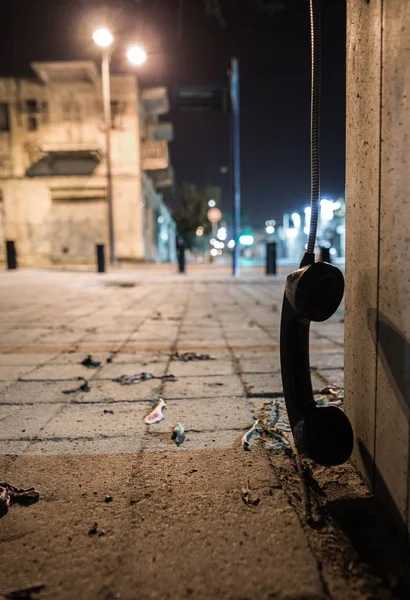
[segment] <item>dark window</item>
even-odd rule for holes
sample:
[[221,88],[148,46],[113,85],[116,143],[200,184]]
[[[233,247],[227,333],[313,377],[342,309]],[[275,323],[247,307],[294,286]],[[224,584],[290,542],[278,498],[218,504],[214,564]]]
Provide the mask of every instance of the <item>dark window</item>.
[[111,100],[111,129],[121,129],[123,124],[123,117],[125,113],[126,107],[126,103],[122,101],[116,100]]
[[37,129],[37,117],[33,115],[28,115],[27,122],[27,127],[29,131],[36,131]]
[[37,130],[38,126],[43,123],[47,123],[48,117],[48,103],[45,101],[38,101],[35,99],[29,99],[25,101],[25,111],[27,115],[27,127],[29,131],[33,131]]
[[0,103],[0,132],[5,132],[10,131],[9,114],[9,105],[6,103]]
[[111,128],[114,129],[116,128],[116,123],[119,112],[119,108],[120,104],[118,100],[111,100]]
[[28,99],[30,100],[26,100],[25,105],[26,103],[26,110],[28,114],[34,114],[39,112],[39,103],[34,99]]

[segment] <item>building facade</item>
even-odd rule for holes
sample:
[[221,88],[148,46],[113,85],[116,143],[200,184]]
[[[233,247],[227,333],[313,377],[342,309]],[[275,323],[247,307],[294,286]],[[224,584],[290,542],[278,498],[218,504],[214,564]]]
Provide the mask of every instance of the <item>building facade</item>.
[[[0,260],[5,258],[5,241],[15,242],[19,266],[45,266],[55,264],[86,264],[95,263],[95,244],[104,244],[108,248],[107,170],[100,73],[92,61],[37,63],[32,65],[35,76],[31,79],[0,79]],[[111,131],[112,196],[117,259],[121,261],[174,260],[172,241],[175,236],[175,225],[162,199],[161,191],[173,184],[168,147],[172,134],[172,124],[158,122],[159,116],[169,110],[166,88],[140,90],[135,75],[111,75]]]

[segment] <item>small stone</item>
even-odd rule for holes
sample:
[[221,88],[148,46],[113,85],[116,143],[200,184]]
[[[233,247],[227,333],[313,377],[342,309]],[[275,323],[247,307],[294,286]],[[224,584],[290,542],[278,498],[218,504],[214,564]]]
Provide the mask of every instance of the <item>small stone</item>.
[[98,523],[94,523],[90,529],[89,528],[88,535],[95,535],[97,533]]

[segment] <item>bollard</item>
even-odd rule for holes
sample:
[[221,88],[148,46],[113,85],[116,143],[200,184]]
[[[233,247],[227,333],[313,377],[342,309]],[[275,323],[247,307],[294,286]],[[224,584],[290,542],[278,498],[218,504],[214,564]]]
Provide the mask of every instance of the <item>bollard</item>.
[[98,244],[96,245],[97,265],[97,269],[98,273],[104,273],[105,271],[105,248],[103,244]]
[[266,275],[277,275],[276,254],[276,242],[268,242],[266,249]]
[[331,263],[330,248],[322,246],[320,248],[320,261],[323,262]]
[[185,244],[178,241],[177,246],[177,254],[179,269],[179,273],[184,275],[185,271]]
[[14,241],[6,241],[7,269],[12,270],[17,269],[17,255]]

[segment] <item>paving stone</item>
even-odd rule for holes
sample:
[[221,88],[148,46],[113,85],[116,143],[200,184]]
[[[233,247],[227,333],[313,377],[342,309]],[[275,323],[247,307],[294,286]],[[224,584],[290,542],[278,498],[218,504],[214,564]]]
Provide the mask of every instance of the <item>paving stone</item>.
[[80,381],[71,382],[64,381],[48,381],[44,382],[34,381],[17,381],[4,390],[0,390],[0,404],[22,404],[59,403],[72,401],[72,395],[63,394],[63,391],[70,388],[70,382],[75,387],[81,385]]
[[[235,375],[235,366],[231,359],[223,360],[217,358],[214,360],[197,360],[184,362],[177,360],[172,360],[169,366],[169,372],[178,377],[183,377],[190,376],[188,377],[212,375],[216,376],[219,375]],[[216,352],[211,355],[216,357]],[[222,356],[230,356],[225,354]]]
[[6,366],[0,366],[0,381],[13,381],[17,379],[25,374],[34,370],[36,368],[32,365],[23,366],[25,365],[16,366],[18,365],[10,365]]
[[149,341],[151,342],[143,341],[136,341],[128,342],[121,346],[121,351],[125,353],[129,353],[150,352],[166,352],[170,353],[173,349],[174,345],[174,340],[164,340],[160,341]]
[[0,440],[0,455],[16,455],[18,456],[22,454],[29,448],[30,442],[22,440]]
[[324,368],[343,368],[344,364],[344,354],[339,351],[335,352],[320,352],[322,353],[314,352],[310,352],[310,362],[311,368],[316,368],[320,370]]
[[95,376],[95,369],[89,369],[81,365],[74,365],[54,364],[55,363],[41,366],[20,378],[23,380],[75,380],[81,378],[89,379]]
[[[148,403],[116,403],[115,406],[88,404],[67,404],[50,421],[40,434],[43,439],[52,438],[90,438],[102,436],[114,436],[136,434],[142,435],[145,429],[143,418],[147,410]],[[104,410],[112,410],[114,413],[104,413]]]
[[128,363],[136,363],[144,365],[153,364],[164,363],[168,362],[170,357],[170,353],[158,353],[160,352],[146,353],[142,352],[136,353],[126,353],[121,350],[113,356],[112,361],[113,364]]
[[50,404],[41,404],[37,405],[4,405],[0,406],[0,439],[7,440],[26,438],[32,437],[38,435],[49,419],[57,412],[58,406]]
[[178,340],[176,348],[178,352],[202,352],[206,353],[219,352],[229,352],[229,347],[227,343],[222,339],[210,339],[212,340],[200,341],[182,341]]
[[54,355],[44,354],[25,354],[20,353],[16,354],[0,355],[0,367],[11,366],[35,366],[46,363],[50,361],[54,358]]
[[278,373],[262,374],[243,374],[243,379],[250,395],[259,394],[263,394],[267,395],[272,394],[283,394],[281,374],[277,372]]
[[[321,371],[319,367],[319,372],[322,377],[326,379],[328,385],[334,384],[341,387],[344,387],[344,371],[341,369],[327,370]],[[321,386],[324,387],[325,383]]]
[[[113,364],[109,364],[105,366],[97,373],[95,378],[99,380],[102,379],[115,379],[120,377],[125,374],[130,374],[128,375],[137,374],[143,372],[151,373],[153,376],[160,377],[165,374],[167,363],[161,362],[150,364],[136,363]],[[141,382],[141,384],[137,383],[132,385],[142,385],[146,382]]]
[[171,434],[161,434],[145,436],[143,443],[143,451],[172,451],[181,452],[195,450],[200,450],[205,448],[212,449],[225,449],[240,445],[240,441],[243,434],[243,431],[231,430],[217,430],[210,432],[188,432],[185,441],[181,446],[177,447],[175,443],[171,440]]
[[[260,394],[268,395],[271,394],[283,394],[282,380],[280,371],[279,373],[267,374],[244,374],[243,377],[251,395]],[[327,383],[314,374],[311,376],[313,390],[321,389]]]
[[[178,422],[182,423],[188,433],[194,430],[203,431],[211,431],[225,429],[245,429],[252,421],[250,407],[245,399],[228,397],[224,398],[207,397],[193,400],[165,400],[166,404],[166,408],[164,411],[165,419],[159,423],[154,425],[150,425],[150,431],[164,433],[171,435],[172,428]],[[150,413],[150,408],[145,406],[146,414]]]
[[161,380],[150,380],[138,382],[131,385],[123,385],[117,382],[106,380],[94,380],[91,384],[91,388],[89,392],[69,395],[73,402],[79,403],[108,402],[112,402],[127,401],[132,402],[136,401],[157,399],[161,389]]
[[276,373],[280,371],[280,356],[276,353],[261,353],[253,358],[247,359],[239,359],[239,362],[242,373]]
[[2,392],[12,385],[12,382],[2,381],[0,381],[0,392]]
[[184,377],[175,382],[169,382],[165,383],[164,398],[202,398],[226,396],[244,396],[244,391],[240,379],[236,376],[220,375],[222,376],[192,377]]

